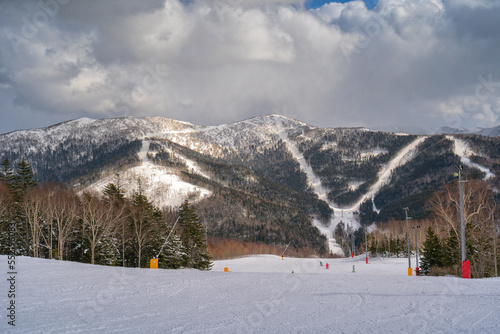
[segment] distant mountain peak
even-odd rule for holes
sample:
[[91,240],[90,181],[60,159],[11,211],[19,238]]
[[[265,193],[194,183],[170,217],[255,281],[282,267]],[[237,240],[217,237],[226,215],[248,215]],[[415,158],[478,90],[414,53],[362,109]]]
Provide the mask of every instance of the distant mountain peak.
[[386,125],[372,128],[373,130],[386,132],[397,133],[403,133],[415,135],[429,135],[448,134],[452,135],[467,134],[473,134],[485,136],[490,137],[496,137],[500,136],[500,125],[494,127],[488,128],[480,128],[482,127],[470,128],[444,126],[434,129],[415,126],[407,125]]

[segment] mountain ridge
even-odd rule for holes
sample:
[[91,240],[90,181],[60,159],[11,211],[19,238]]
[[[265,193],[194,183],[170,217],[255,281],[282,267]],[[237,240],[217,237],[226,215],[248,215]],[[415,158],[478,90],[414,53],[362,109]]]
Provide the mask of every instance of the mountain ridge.
[[[191,128],[205,130],[213,128],[228,126],[236,126],[245,123],[250,123],[254,121],[262,121],[267,119],[278,118],[284,119],[290,123],[294,123],[311,128],[316,129],[320,127],[303,122],[292,117],[271,113],[240,120],[234,122],[215,125],[196,125],[189,122],[176,120],[159,116],[152,116],[138,117],[126,116],[114,118],[105,118],[95,119],[87,117],[76,118],[64,121],[40,128],[24,129],[15,130],[0,134],[0,136],[9,135],[20,132],[34,132],[50,130],[50,129],[73,124],[91,124],[97,122],[105,122],[109,120],[138,120],[149,121],[170,122],[184,125]],[[328,127],[323,129],[356,129],[368,131],[383,132],[398,134],[416,135],[463,134],[472,134],[490,137],[495,137],[500,136],[500,125],[495,126],[488,128],[481,127],[473,128],[463,128],[444,126],[435,129],[396,125],[370,128],[365,126],[348,126]]]
[[[138,182],[149,189],[148,196],[156,200],[156,206],[178,205],[180,199],[188,198],[198,203],[204,216],[212,216],[212,221],[207,221],[209,232],[216,236],[239,238],[246,241],[285,243],[290,238],[303,247],[312,247],[321,253],[321,240],[319,232],[309,231],[310,241],[304,241],[287,221],[295,221],[302,229],[317,228],[328,238],[330,249],[336,247],[332,232],[339,223],[360,227],[358,213],[363,202],[371,200],[380,217],[402,218],[394,209],[404,199],[422,193],[426,194],[452,181],[448,176],[455,164],[465,163],[476,178],[481,178],[498,188],[498,138],[473,135],[441,135],[419,136],[369,130],[365,128],[321,128],[281,115],[269,114],[232,123],[213,126],[204,126],[158,117],[104,119],[96,120],[85,118],[68,121],[40,129],[18,131],[0,135],[0,158],[17,162],[22,158],[26,158],[42,181],[56,181],[79,187],[83,190],[92,188],[100,191],[117,173],[128,179],[126,191],[135,192]],[[423,216],[426,212],[414,205],[415,217]],[[230,213],[213,207],[219,205],[232,206]],[[419,182],[403,183],[406,179]]]

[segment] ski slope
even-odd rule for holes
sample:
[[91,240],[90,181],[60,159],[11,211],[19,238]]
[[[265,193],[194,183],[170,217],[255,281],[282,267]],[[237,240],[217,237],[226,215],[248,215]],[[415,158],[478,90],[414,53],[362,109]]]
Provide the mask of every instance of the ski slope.
[[[161,270],[108,267],[69,262],[18,257],[16,271],[16,328],[7,325],[8,286],[5,277],[0,284],[0,303],[4,313],[0,326],[0,333],[186,333],[428,333],[500,333],[500,278],[465,280],[453,277],[407,277],[407,258],[373,259],[366,265],[364,257],[349,259],[298,259],[264,255],[216,262],[212,271],[204,272],[193,270]],[[7,277],[7,256],[0,256],[0,263]],[[319,265],[329,263],[330,269]],[[223,272],[224,267],[228,267],[230,272]]]
[[495,177],[494,173],[486,167],[480,165],[471,161],[470,157],[474,155],[474,153],[470,148],[468,144],[463,140],[456,138],[452,136],[446,136],[446,138],[454,142],[454,153],[460,157],[461,163],[465,165],[470,167],[479,169],[481,172],[485,173],[484,180],[486,180]]
[[[309,183],[318,197],[328,203],[330,207],[334,210],[334,215],[330,221],[329,225],[325,226],[320,220],[316,219],[313,221],[315,226],[327,237],[330,251],[335,254],[343,254],[342,248],[336,241],[334,237],[333,232],[338,224],[342,222],[347,226],[357,229],[360,225],[354,215],[359,209],[360,204],[368,198],[373,199],[383,186],[389,183],[394,169],[406,163],[412,159],[418,147],[427,137],[419,137],[399,151],[390,161],[379,170],[377,182],[371,186],[367,193],[363,194],[355,204],[347,208],[342,208],[336,207],[328,200],[327,191],[323,186],[319,177],[317,177],[312,168],[306,161],[303,155],[293,141],[288,138],[286,131],[279,118],[277,123],[280,130],[278,134],[280,138],[286,144],[288,149],[300,165],[301,170],[306,174]],[[370,154],[379,154],[378,149]]]
[[[152,201],[154,205],[160,208],[167,207],[179,207],[185,199],[198,200],[209,196],[213,193],[205,188],[183,181],[180,177],[177,171],[171,168],[155,164],[148,159],[149,147],[150,141],[143,140],[141,150],[138,152],[138,156],[141,161],[141,165],[130,168],[120,174],[120,183],[127,196],[131,198],[134,193],[139,191],[139,183],[142,187],[141,191]],[[102,194],[106,186],[110,183],[117,183],[116,175],[107,175],[87,188]],[[196,165],[193,161],[181,157],[190,171],[206,176]]]

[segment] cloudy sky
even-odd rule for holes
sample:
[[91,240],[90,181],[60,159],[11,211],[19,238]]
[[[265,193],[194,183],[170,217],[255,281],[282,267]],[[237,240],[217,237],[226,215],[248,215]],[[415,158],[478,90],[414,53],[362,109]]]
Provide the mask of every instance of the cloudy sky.
[[468,127],[490,127],[500,124],[500,0],[371,0],[340,3],[314,0],[204,0],[105,0],[0,0],[0,132],[39,127],[78,117],[159,116],[208,125],[227,123],[264,114],[279,113],[322,127],[350,126],[385,127],[396,125],[433,128],[441,126]]

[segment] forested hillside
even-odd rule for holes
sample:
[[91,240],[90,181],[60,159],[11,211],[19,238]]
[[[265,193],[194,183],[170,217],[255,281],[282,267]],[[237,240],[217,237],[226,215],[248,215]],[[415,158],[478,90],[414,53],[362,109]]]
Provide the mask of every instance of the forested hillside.
[[499,188],[500,163],[499,138],[474,135],[450,135],[418,136],[371,131],[363,128],[322,129],[280,115],[268,115],[230,124],[215,126],[201,126],[160,118],[124,118],[100,120],[82,119],[59,124],[43,129],[20,131],[0,135],[0,157],[15,166],[24,158],[32,168],[39,183],[57,182],[81,194],[90,191],[102,192],[107,184],[123,180],[125,197],[132,199],[135,192],[144,193],[159,210],[171,210],[164,198],[174,196],[179,204],[185,199],[192,201],[208,234],[215,237],[270,244],[285,248],[287,244],[308,254],[323,254],[328,252],[327,239],[333,239],[332,233],[317,230],[318,221],[325,225],[339,223],[339,214],[345,209],[364,225],[404,218],[402,207],[409,207],[415,220],[428,218],[431,212],[426,204],[436,191],[456,180],[453,175],[456,165],[466,165],[464,176],[470,180],[482,180],[493,189]]

